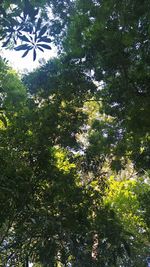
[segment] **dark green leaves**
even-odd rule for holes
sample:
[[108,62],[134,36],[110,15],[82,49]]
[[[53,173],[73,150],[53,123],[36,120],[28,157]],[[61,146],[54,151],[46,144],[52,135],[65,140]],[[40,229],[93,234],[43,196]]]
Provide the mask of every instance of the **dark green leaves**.
[[41,27],[42,21],[42,19],[40,17],[37,22],[36,29],[36,31],[39,31]]
[[[40,28],[42,21],[41,19],[38,19],[36,27],[32,27],[32,35],[23,34],[19,35],[18,36],[19,39],[28,44],[23,44],[16,47],[15,48],[16,51],[26,50],[22,57],[25,57],[31,49],[32,51],[33,49],[33,61],[37,60],[36,59],[37,52],[35,51],[38,49],[43,52],[44,52],[43,48],[51,50],[51,46],[46,43],[51,43],[51,39],[46,35],[44,35],[47,31],[47,26],[43,26],[40,30]],[[9,42],[11,38],[10,36],[6,43],[2,46],[6,46]],[[30,32],[31,28],[25,28],[25,31]]]
[[43,52],[45,51],[39,46],[36,48]]
[[37,47],[41,47],[40,46],[43,48],[51,50],[50,49],[52,48],[48,45],[46,44],[38,44]]
[[38,36],[39,38],[43,36],[43,34],[45,34],[47,30],[47,26],[45,25],[46,26],[42,27],[40,31]]
[[43,42],[50,43],[51,41],[51,39],[46,36],[41,37],[39,38],[39,42]]
[[10,35],[7,40],[3,43],[2,47],[6,47],[9,43],[11,39],[11,35]]
[[[9,43],[16,33],[15,40],[19,40],[23,43],[16,45],[16,51],[22,51],[24,57],[32,50],[34,61],[37,57],[37,52],[43,52],[47,49],[51,49],[51,38],[47,35],[50,31],[54,41],[56,34],[63,36],[62,27],[64,21],[69,21],[64,26],[65,39],[55,41],[60,48],[61,43],[65,43],[63,53],[60,57],[52,60],[24,78],[28,92],[27,100],[18,108],[20,87],[17,80],[13,80],[11,74],[2,83],[0,99],[7,112],[9,119],[5,130],[3,118],[1,119],[2,135],[0,149],[0,185],[0,204],[1,220],[5,222],[7,217],[14,218],[8,242],[17,256],[30,254],[31,258],[39,261],[45,266],[56,265],[57,259],[64,266],[70,265],[79,267],[104,266],[144,266],[143,259],[147,253],[141,251],[141,247],[149,249],[149,231],[144,226],[144,216],[139,226],[137,220],[138,214],[144,215],[142,208],[137,205],[137,193],[139,189],[139,183],[135,189],[135,181],[140,179],[135,173],[134,165],[140,172],[150,167],[150,129],[149,64],[148,5],[148,1],[127,1],[107,0],[101,1],[83,0],[73,1],[51,0],[50,2],[57,19],[53,20],[54,24],[37,17],[37,10],[31,9],[30,2],[48,2],[25,0],[25,19],[21,27],[13,20],[12,25],[4,24],[7,31],[5,45]],[[118,181],[130,180],[131,176],[135,190],[127,190],[127,183],[119,187]],[[141,190],[150,183],[147,173],[141,183]],[[136,233],[130,225],[132,216],[137,227]],[[75,2],[74,9],[69,14],[65,10],[70,10],[71,2]],[[9,189],[12,194],[6,196],[2,186]],[[110,187],[112,180],[109,175],[114,175],[115,186]],[[6,74],[2,64],[2,80]],[[105,197],[110,191],[110,203]],[[132,199],[136,205],[134,214],[133,210]],[[135,256],[141,260],[136,265]],[[148,205],[149,199],[145,199],[144,205]],[[94,261],[92,256],[96,245]],[[147,213],[147,219],[150,211],[146,207]],[[14,89],[18,90],[14,97]],[[17,244],[17,249],[12,245]],[[14,266],[13,262],[8,264]]]
[[25,42],[30,42],[28,43],[32,42],[24,35],[19,35],[19,39]]
[[29,50],[27,49],[31,47],[30,46],[26,44],[22,44],[24,45],[20,45],[14,49],[17,51],[26,50]]
[[22,44],[13,48],[17,51],[26,50],[26,51],[23,55],[24,58],[27,55],[30,50],[33,50],[33,60],[37,59],[36,58],[36,53],[37,48],[41,48],[37,50],[39,50],[43,52],[42,48],[47,49],[51,49],[51,47],[47,43],[51,43],[51,39],[48,37],[47,33],[48,27],[47,25],[42,18],[37,18],[38,13],[39,9],[32,6],[29,1],[26,1],[25,4],[23,14],[19,15],[19,13],[18,12],[14,18],[8,15],[8,18],[3,17],[1,18],[3,27],[4,34],[2,36],[2,40],[5,39],[3,43],[2,47],[7,47],[10,43],[16,45],[18,41],[18,40],[22,42]]
[[33,61],[35,61],[36,57],[36,51],[37,50],[33,49]]
[[28,51],[27,49],[22,56],[23,57],[25,57],[29,52],[32,48],[31,46],[29,49],[28,47]]

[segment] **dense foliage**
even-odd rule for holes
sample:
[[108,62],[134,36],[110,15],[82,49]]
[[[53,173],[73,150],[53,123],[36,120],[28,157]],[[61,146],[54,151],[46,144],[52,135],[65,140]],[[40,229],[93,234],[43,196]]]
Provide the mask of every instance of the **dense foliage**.
[[[128,266],[144,267],[148,256],[150,243],[149,236],[149,194],[150,190],[149,169],[150,158],[149,91],[149,9],[149,1],[136,1],[99,0],[18,1],[4,0],[1,4],[0,29],[1,39],[6,41],[3,46],[13,47],[18,40],[25,42],[14,48],[18,50],[25,50],[24,56],[31,50],[30,43],[34,35],[35,40],[32,44],[33,54],[33,59],[36,59],[36,51],[48,48],[49,42],[55,42],[59,50],[59,56],[51,60],[33,72],[25,75],[21,80],[4,59],[0,58],[0,212],[0,266],[28,267],[31,261],[34,267],[63,266],[81,267]],[[52,16],[48,17],[47,8],[51,8]]]

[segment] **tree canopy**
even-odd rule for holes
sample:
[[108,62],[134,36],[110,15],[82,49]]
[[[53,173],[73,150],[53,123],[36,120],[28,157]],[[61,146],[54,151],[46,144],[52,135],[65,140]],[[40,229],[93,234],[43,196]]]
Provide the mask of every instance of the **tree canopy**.
[[34,71],[24,75],[20,78],[4,59],[0,57],[0,212],[0,266],[9,266],[28,267],[32,261],[34,267],[54,267],[69,266],[76,267],[131,266],[144,267],[146,263],[146,258],[149,254],[149,225],[150,158],[149,91],[149,32],[150,4],[148,0],[128,1],[119,2],[115,0],[68,0],[14,1],[4,0],[0,5],[0,36],[4,47],[25,51],[23,57],[33,49],[33,60],[36,60],[36,52],[51,48],[51,43],[56,44],[59,52],[57,57],[50,60]]

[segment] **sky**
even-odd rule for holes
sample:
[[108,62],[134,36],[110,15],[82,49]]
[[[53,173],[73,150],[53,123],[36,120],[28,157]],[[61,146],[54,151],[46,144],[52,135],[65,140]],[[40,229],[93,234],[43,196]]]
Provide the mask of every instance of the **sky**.
[[22,53],[23,55],[24,51],[20,51],[10,50],[2,48],[0,50],[0,55],[8,60],[11,67],[18,72],[23,73],[29,71],[29,72],[38,67],[39,65],[40,67],[40,61],[44,59],[46,61],[53,57],[54,57],[57,55],[57,51],[56,47],[52,47],[52,49],[50,50],[46,50],[45,48],[44,52],[42,52],[38,51],[37,56],[37,58],[34,62],[33,59],[33,55],[31,50],[28,55],[26,57],[22,58]]

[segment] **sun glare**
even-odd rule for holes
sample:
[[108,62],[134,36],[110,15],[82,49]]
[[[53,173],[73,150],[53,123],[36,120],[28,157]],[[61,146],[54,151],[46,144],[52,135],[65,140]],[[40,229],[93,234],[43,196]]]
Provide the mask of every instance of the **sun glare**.
[[37,55],[37,58],[34,62],[33,59],[32,52],[29,53],[26,57],[22,58],[23,51],[18,51],[6,49],[2,48],[0,52],[1,56],[7,59],[11,67],[20,73],[29,72],[38,67],[38,65],[39,67],[41,62],[46,62],[51,58],[56,56],[57,54],[57,49],[53,45],[52,50],[44,50],[44,54],[39,51]]

